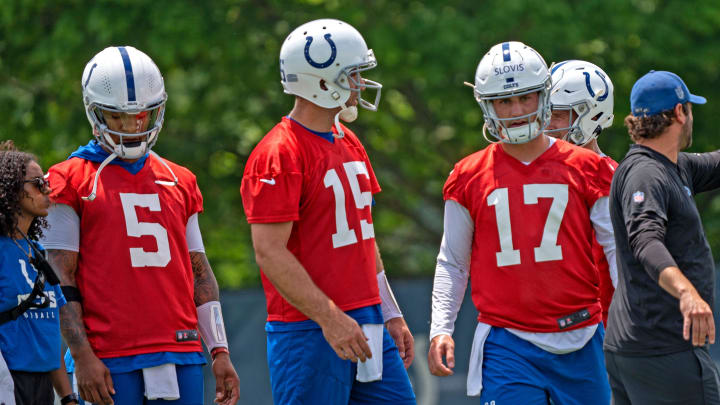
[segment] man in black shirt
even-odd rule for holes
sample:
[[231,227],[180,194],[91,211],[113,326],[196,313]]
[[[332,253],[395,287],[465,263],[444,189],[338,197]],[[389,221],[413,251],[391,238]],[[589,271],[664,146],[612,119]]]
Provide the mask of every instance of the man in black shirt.
[[671,72],[651,71],[636,82],[631,91],[631,113],[624,120],[634,143],[615,173],[611,188],[610,208],[616,241],[619,281],[609,312],[608,328],[604,345],[614,404],[720,404],[718,371],[708,352],[708,344],[716,341],[712,310],[715,280],[713,259],[693,197],[695,194],[720,187],[720,151],[700,154],[680,153],[692,143],[692,103],[703,104],[706,99],[691,94],[681,78]]

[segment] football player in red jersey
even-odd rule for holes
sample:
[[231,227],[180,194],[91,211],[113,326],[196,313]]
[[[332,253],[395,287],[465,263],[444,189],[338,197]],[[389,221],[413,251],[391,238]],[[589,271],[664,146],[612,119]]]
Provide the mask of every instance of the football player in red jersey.
[[596,217],[609,214],[597,208],[597,203],[608,195],[612,172],[606,163],[595,153],[543,134],[551,118],[550,101],[551,75],[543,58],[533,49],[519,42],[505,42],[493,46],[480,62],[476,71],[474,93],[485,118],[484,129],[498,141],[456,163],[444,187],[445,208],[444,233],[436,268],[432,304],[431,344],[428,356],[430,371],[436,376],[452,375],[454,364],[454,323],[470,277],[472,298],[479,313],[468,373],[468,395],[480,397],[480,403],[547,404],[549,400],[564,404],[609,404],[610,392],[602,352],[603,329],[598,294],[598,278],[592,255],[593,230],[603,235],[610,233]]
[[167,96],[160,71],[148,56],[134,47],[106,47],[87,64],[82,77],[83,101],[95,139],[71,154],[67,160],[51,167],[48,173],[54,204],[48,217],[50,228],[43,239],[52,262],[62,275],[62,287],[69,303],[61,310],[61,331],[74,360],[74,379],[83,400],[94,403],[151,404],[167,399],[179,404],[203,404],[202,352],[201,336],[212,354],[212,369],[216,379],[216,401],[225,404],[236,404],[239,394],[239,380],[230,360],[220,306],[218,287],[204,251],[197,218],[202,209],[202,197],[193,174],[187,169],[160,157],[151,150],[162,127]]
[[[593,151],[601,156],[614,171],[619,164],[600,150],[597,139],[602,130],[611,126],[613,121],[614,87],[610,78],[601,68],[589,62],[578,60],[568,60],[551,66],[552,86],[550,100],[552,113],[552,117],[545,133],[551,136],[565,140]],[[617,264],[615,258],[615,243],[599,243],[596,238],[593,242],[593,255],[598,271],[603,323],[607,325],[608,312],[617,281]],[[610,208],[604,198],[601,203],[606,205],[605,210]]]
[[[295,104],[291,112],[264,137],[252,152],[245,167],[241,190],[245,213],[250,224],[256,259],[260,268],[267,302],[268,320],[266,326],[271,384],[275,404],[353,404],[358,402],[380,404],[416,404],[406,370],[414,356],[413,339],[389,288],[375,239],[371,210],[373,195],[381,190],[364,147],[355,134],[338,121],[353,122],[357,116],[357,105],[373,111],[377,110],[382,85],[361,77],[361,73],[375,67],[377,62],[360,33],[348,24],[337,20],[325,19],[308,22],[292,31],[285,40],[280,51],[281,82],[286,93],[295,95]],[[360,93],[368,88],[377,91],[373,102],[364,100]]]

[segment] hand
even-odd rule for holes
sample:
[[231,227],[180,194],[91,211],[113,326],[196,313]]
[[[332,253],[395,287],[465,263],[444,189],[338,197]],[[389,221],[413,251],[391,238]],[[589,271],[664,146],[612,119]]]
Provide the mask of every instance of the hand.
[[[454,359],[454,341],[451,336],[444,334],[433,337],[428,354],[428,364],[431,374],[438,376],[449,376],[454,374],[452,370],[455,366]],[[445,357],[447,365],[443,364],[443,357]]]
[[359,360],[364,362],[368,358],[372,358],[372,352],[367,342],[367,338],[364,334],[361,328],[355,320],[340,310],[335,310],[328,320],[322,323],[321,326],[324,337],[336,353],[341,359],[348,360],[355,362]]
[[414,358],[414,339],[403,317],[389,319],[385,324],[388,331],[394,340],[406,369],[411,365]]
[[690,340],[692,326],[692,344],[695,346],[701,346],[705,345],[708,339],[710,344],[714,344],[715,340],[715,328],[713,314],[711,309],[707,303],[702,299],[696,291],[685,291],[680,296],[680,310],[684,318],[683,331],[683,336],[685,340]]
[[218,353],[212,363],[212,371],[215,377],[216,385],[215,389],[216,393],[215,402],[222,405],[232,405],[236,404],[239,398],[239,378],[232,364],[228,353]]
[[81,398],[86,402],[107,405],[111,405],[115,403],[111,397],[115,392],[109,369],[104,364],[91,350],[88,350],[75,358],[75,374],[78,386],[78,392]]

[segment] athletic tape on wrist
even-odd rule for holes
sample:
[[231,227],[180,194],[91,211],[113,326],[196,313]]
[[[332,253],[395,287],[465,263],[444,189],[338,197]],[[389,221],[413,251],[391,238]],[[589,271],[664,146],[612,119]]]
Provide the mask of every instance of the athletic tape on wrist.
[[377,278],[380,295],[382,301],[381,306],[383,318],[383,322],[386,322],[391,319],[401,317],[403,316],[401,311],[387,280],[384,270],[377,274]]
[[202,338],[209,352],[218,347],[228,348],[228,343],[224,325],[220,303],[217,301],[211,301],[197,307],[198,321],[198,327]]

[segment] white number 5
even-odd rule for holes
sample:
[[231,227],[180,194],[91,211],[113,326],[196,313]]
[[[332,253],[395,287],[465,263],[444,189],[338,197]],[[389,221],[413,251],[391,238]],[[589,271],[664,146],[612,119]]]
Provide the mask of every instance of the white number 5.
[[124,214],[127,232],[128,236],[135,237],[140,237],[146,235],[153,236],[156,240],[158,249],[157,252],[149,252],[145,251],[141,248],[130,248],[131,265],[134,267],[163,267],[167,265],[171,258],[167,233],[166,229],[157,223],[139,222],[137,216],[136,207],[143,207],[147,208],[151,211],[161,211],[158,194],[148,194],[120,193],[120,196]]

